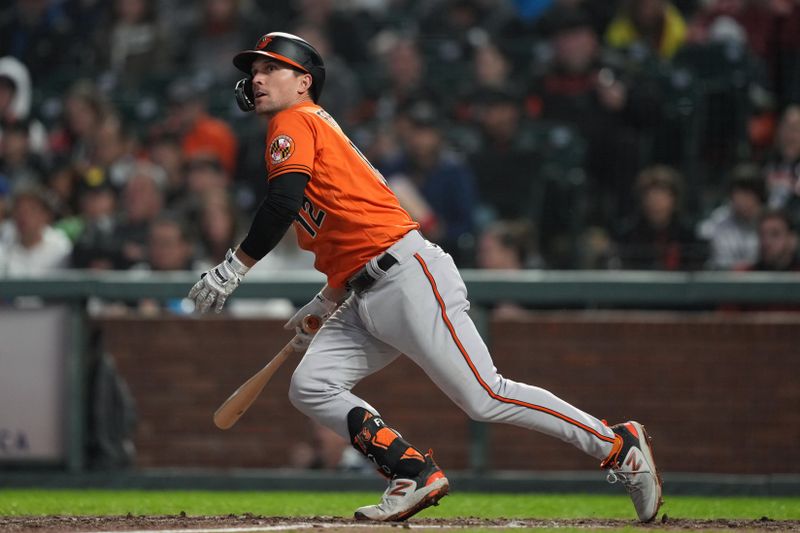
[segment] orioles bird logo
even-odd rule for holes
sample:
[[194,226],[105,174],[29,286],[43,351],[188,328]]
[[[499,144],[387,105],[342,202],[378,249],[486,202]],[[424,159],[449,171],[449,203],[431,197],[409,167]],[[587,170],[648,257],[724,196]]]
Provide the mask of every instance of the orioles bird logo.
[[272,41],[272,37],[267,35],[263,35],[257,44],[256,47],[258,50],[262,50]]

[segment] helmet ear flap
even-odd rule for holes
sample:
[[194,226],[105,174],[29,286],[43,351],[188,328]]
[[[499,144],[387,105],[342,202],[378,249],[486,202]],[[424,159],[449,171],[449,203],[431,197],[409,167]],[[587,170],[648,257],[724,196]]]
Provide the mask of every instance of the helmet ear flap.
[[234,92],[235,94],[236,101],[240,109],[247,112],[255,110],[255,100],[253,90],[252,80],[248,77],[240,80],[236,83]]

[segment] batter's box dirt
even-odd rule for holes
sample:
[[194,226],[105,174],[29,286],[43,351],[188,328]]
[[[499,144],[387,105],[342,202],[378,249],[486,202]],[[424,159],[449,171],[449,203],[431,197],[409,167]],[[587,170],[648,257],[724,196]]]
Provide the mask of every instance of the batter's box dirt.
[[417,531],[439,531],[443,529],[478,530],[517,530],[527,528],[559,530],[563,529],[598,530],[630,530],[634,528],[644,530],[685,531],[796,531],[800,532],[800,521],[778,521],[765,518],[758,520],[731,520],[727,519],[705,520],[676,519],[664,517],[651,524],[640,524],[632,520],[578,519],[492,519],[470,518],[444,519],[416,518],[400,524],[379,524],[359,522],[337,517],[267,517],[247,514],[223,516],[88,516],[0,517],[0,531],[18,533],[134,532],[189,533],[249,533],[275,531],[324,530],[328,533],[378,531],[396,531],[406,529]]

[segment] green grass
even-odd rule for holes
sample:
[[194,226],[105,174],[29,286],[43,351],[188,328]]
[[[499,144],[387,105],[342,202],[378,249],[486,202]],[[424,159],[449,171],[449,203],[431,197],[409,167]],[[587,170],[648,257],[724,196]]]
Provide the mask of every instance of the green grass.
[[[378,493],[242,492],[103,490],[0,490],[0,516],[59,515],[172,515],[184,512],[188,515],[220,515],[249,513],[268,516],[351,516],[356,507],[377,502]],[[448,496],[440,506],[424,511],[420,516],[428,517],[535,518],[607,518],[634,519],[634,514],[627,496],[610,496],[539,494],[491,494],[461,493]],[[717,518],[740,519],[757,519],[765,516],[777,520],[800,519],[800,498],[763,498],[667,496],[667,502],[662,511],[674,518],[711,519]]]

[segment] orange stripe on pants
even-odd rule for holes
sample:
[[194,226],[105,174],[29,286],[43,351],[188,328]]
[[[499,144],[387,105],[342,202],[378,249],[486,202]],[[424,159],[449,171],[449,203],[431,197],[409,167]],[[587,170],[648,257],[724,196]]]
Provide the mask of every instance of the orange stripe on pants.
[[601,440],[608,443],[614,443],[615,438],[603,435],[592,428],[556,411],[543,406],[533,404],[511,398],[507,398],[497,394],[489,387],[479,374],[468,353],[462,344],[447,314],[444,302],[438,291],[436,283],[425,262],[417,252],[414,256],[422,268],[429,282],[435,298],[440,308],[442,318],[452,338],[476,380],[490,397],[500,402],[516,405],[534,410],[556,417],[589,433]]

